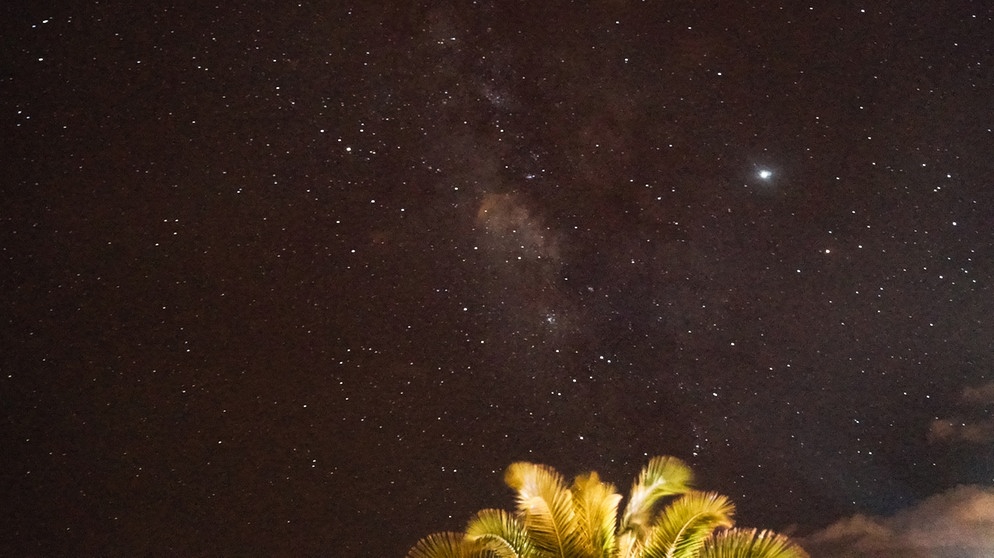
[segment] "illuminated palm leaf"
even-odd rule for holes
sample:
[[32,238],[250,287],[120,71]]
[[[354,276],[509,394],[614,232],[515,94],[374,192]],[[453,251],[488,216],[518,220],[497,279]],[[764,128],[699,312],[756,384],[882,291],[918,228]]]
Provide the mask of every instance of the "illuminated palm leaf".
[[616,548],[616,528],[618,505],[621,498],[612,484],[602,482],[596,472],[576,477],[573,485],[572,492],[578,532],[586,556],[593,558],[612,558]]
[[577,526],[571,492],[567,489],[561,476],[553,468],[524,462],[511,464],[506,473],[505,480],[509,487],[517,491],[517,506],[519,514],[534,546],[545,555],[557,558],[577,558],[583,556],[581,539],[577,532]]
[[466,530],[466,539],[472,542],[476,548],[489,552],[496,558],[528,558],[536,555],[524,525],[513,515],[503,510],[486,509],[479,512],[470,521]]
[[691,487],[693,476],[691,469],[682,461],[676,458],[664,456],[652,458],[647,466],[643,468],[637,480],[633,485],[618,533],[626,534],[630,531],[635,543],[643,541],[649,526],[654,508],[661,498],[686,493]]
[[464,543],[464,535],[460,533],[448,532],[442,532],[427,536],[419,541],[407,554],[407,558],[468,558],[470,555]]
[[701,558],[810,558],[806,552],[787,537],[767,530],[761,531],[754,529],[734,529],[716,534],[713,538],[707,541],[701,554]]
[[641,552],[644,545],[642,541],[638,539],[633,531],[627,531],[618,535],[617,540],[617,558],[633,558],[641,556]]
[[726,497],[718,494],[692,491],[673,502],[660,514],[656,524],[652,527],[649,539],[642,553],[647,558],[693,558],[698,556],[706,541],[717,528],[729,528],[733,524],[731,517],[734,512],[734,504]]
[[[651,459],[633,485],[630,498],[619,526],[618,509],[621,498],[612,484],[602,482],[596,473],[579,475],[570,488],[553,468],[525,462],[514,463],[505,472],[505,482],[516,491],[517,513],[491,509],[482,510],[469,521],[465,534],[443,532],[421,539],[409,552],[406,558],[810,558],[801,548],[784,536],[768,531],[732,529],[734,506],[726,496],[690,490],[692,472],[682,461],[668,456]],[[662,499],[670,496],[679,496],[656,514]]]

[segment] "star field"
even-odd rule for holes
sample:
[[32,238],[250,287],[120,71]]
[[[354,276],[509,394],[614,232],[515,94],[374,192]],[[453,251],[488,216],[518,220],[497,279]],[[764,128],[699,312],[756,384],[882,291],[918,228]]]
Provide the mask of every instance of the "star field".
[[[569,475],[592,469],[623,487],[651,455],[671,454],[690,462],[704,486],[734,499],[739,523],[792,531],[826,557],[921,550],[909,525],[935,524],[956,549],[968,531],[977,557],[994,546],[980,535],[994,515],[956,516],[956,509],[994,510],[992,262],[994,45],[991,11],[982,2],[711,5],[614,0],[588,3],[390,2],[126,6],[118,2],[4,9],[0,115],[6,168],[0,229],[5,347],[0,378],[4,440],[5,555],[224,555],[399,556],[428,532],[460,529],[473,511],[512,502],[500,474],[515,459],[547,463]],[[888,527],[904,547],[880,547],[868,525]]]

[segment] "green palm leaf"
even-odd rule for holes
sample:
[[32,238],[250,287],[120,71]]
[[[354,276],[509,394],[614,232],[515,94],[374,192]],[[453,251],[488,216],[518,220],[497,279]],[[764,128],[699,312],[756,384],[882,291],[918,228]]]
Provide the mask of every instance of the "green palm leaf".
[[700,558],[809,558],[807,553],[799,546],[786,537],[767,530],[761,531],[754,529],[731,529],[717,534],[705,544]]
[[652,527],[648,542],[643,552],[645,558],[695,558],[703,547],[706,539],[719,527],[731,527],[733,523],[731,517],[734,512],[734,505],[727,497],[714,493],[692,491],[678,499],[661,512],[656,524]]
[[448,532],[442,532],[430,535],[418,541],[416,545],[408,551],[407,558],[466,558],[470,555],[464,543],[464,535],[460,533]]
[[618,505],[621,498],[612,484],[602,482],[596,472],[576,477],[572,490],[575,512],[582,544],[585,550],[585,555],[597,558],[608,558],[614,555],[616,547],[616,526]]
[[673,457],[664,456],[652,458],[647,466],[642,469],[638,478],[632,487],[619,532],[624,533],[632,530],[637,541],[643,540],[649,526],[654,506],[664,497],[686,493],[692,484],[692,470],[682,461]]
[[521,522],[511,514],[503,510],[491,509],[480,510],[469,523],[466,529],[466,539],[479,548],[490,552],[497,558],[527,558],[535,555],[534,550],[530,542],[528,534]]
[[583,556],[581,540],[578,533],[571,492],[567,489],[561,476],[553,469],[549,467],[525,462],[511,464],[505,475],[505,480],[509,487],[517,491],[517,508],[525,528],[531,537],[534,545],[539,551],[552,557],[563,558],[577,558]]

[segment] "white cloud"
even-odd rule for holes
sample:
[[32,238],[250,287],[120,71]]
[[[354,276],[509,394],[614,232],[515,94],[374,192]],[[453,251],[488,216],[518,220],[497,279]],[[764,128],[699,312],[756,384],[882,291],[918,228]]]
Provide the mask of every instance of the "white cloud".
[[916,506],[904,510],[891,517],[876,517],[857,515],[841,520],[818,532],[798,540],[812,556],[823,558],[994,558],[994,487],[969,485],[957,487],[923,501]]

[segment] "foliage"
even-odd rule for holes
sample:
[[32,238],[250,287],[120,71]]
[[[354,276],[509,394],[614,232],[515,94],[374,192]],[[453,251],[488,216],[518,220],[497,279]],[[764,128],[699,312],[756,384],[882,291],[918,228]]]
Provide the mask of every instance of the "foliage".
[[577,476],[570,486],[552,467],[524,462],[513,463],[506,471],[505,483],[516,492],[516,512],[490,509],[482,510],[471,519],[464,533],[438,533],[422,539],[408,552],[408,558],[808,558],[807,554],[787,537],[772,532],[733,528],[734,505],[727,497],[711,492],[692,490],[693,474],[686,464],[674,457],[654,457],[642,471],[632,487],[623,514],[618,518],[621,496],[613,485],[603,482],[595,472]]

